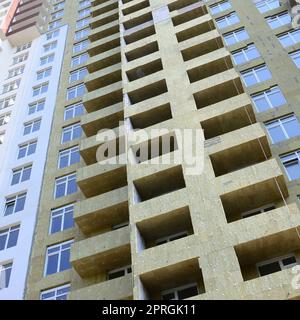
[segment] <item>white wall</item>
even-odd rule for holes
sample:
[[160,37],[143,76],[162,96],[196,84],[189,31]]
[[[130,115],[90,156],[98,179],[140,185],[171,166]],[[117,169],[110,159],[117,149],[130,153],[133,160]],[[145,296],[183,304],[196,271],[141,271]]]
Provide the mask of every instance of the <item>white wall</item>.
[[[13,267],[9,287],[0,290],[0,299],[22,299],[24,294],[25,284],[35,225],[46,158],[48,145],[59,82],[59,78],[65,46],[67,26],[60,27],[59,37],[46,42],[46,34],[34,40],[29,50],[30,54],[26,64],[25,71],[22,76],[21,85],[17,92],[17,97],[15,105],[11,108],[12,116],[9,123],[6,126],[6,132],[4,144],[0,145],[0,231],[6,227],[20,223],[21,225],[17,246],[0,252],[0,265],[7,262],[13,261]],[[5,199],[8,196],[14,195],[22,191],[27,191],[27,196],[24,210],[20,212],[4,217]],[[2,50],[0,53],[0,94],[2,91],[2,85],[12,61],[12,57],[16,48],[9,48],[7,41],[1,44]],[[30,180],[11,187],[12,169],[30,163],[33,165]],[[34,138],[38,138],[37,149],[34,155],[17,160],[18,145],[19,145]],[[43,45],[48,42],[52,42],[54,40],[58,40],[58,45],[54,51],[55,57],[54,62],[40,67],[40,57],[52,52],[43,53]],[[40,130],[35,133],[23,136],[23,123],[38,118],[42,119]],[[46,102],[44,110],[28,116],[28,104],[40,99],[46,97]],[[37,84],[47,81],[49,81],[49,89],[47,93],[36,97],[32,97],[32,87]],[[36,71],[45,68],[52,65],[52,72],[50,77],[36,81]],[[10,109],[0,110],[0,116]],[[0,99],[10,94],[0,95]],[[2,131],[4,127],[0,127],[0,132]]]

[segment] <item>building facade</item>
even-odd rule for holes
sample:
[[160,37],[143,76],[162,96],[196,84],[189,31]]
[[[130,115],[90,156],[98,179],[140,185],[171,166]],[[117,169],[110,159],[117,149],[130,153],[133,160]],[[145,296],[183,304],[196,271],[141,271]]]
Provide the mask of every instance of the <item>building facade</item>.
[[1,183],[0,188],[1,205],[0,230],[0,299],[23,299],[30,255],[44,172],[48,146],[59,81],[59,76],[64,54],[67,26],[61,28],[59,38],[50,32],[45,34],[42,30],[43,24],[38,25],[39,33],[34,33],[32,28],[37,28],[35,22],[26,23],[27,19],[22,19],[23,27],[14,29],[10,27],[22,15],[26,12],[30,15],[38,16],[36,9],[46,12],[42,0],[38,5],[33,1],[28,8],[27,1],[23,1],[14,7],[14,2],[4,1],[8,5],[6,9],[14,14],[10,15],[11,21],[5,17],[8,28],[2,35],[0,55],[1,66],[0,81],[0,154],[1,161],[0,174]]
[[[22,298],[26,278],[25,300],[139,299],[300,299],[300,213],[299,208],[300,182],[300,92],[300,22],[295,9],[297,1],[261,0],[213,0],[207,1],[185,0],[89,0],[61,1],[47,3],[35,1],[48,9],[45,19],[36,18],[44,15],[42,8],[29,15],[25,9],[26,19],[13,19],[9,22],[1,15],[4,38],[0,59],[6,61],[0,80],[4,87],[16,90],[15,106],[3,109],[2,146],[1,188],[0,192],[4,213],[0,220],[0,225],[9,240],[19,231],[17,244],[0,252],[0,260],[5,280],[0,298]],[[202,133],[205,141],[189,140],[195,151],[200,148],[203,165],[202,172],[192,173],[190,159],[179,160],[185,151],[180,134],[188,130]],[[28,49],[28,59],[20,80],[12,84],[6,79],[11,69],[9,59],[15,59],[15,43]],[[32,41],[30,48],[20,41],[24,25],[34,29],[41,34]],[[49,62],[53,70],[49,77],[49,88],[45,96],[32,99],[35,91],[41,94]],[[25,209],[20,215],[10,203],[26,193]],[[21,160],[17,156],[25,150],[32,150],[35,140],[37,148],[34,154]],[[32,129],[39,120],[41,129],[33,134]],[[31,136],[22,140],[28,124]],[[3,93],[1,99],[12,96],[9,90]],[[45,107],[39,110],[39,101],[45,101]],[[166,140],[171,142],[168,149],[163,147]],[[13,7],[15,1],[3,1]],[[54,61],[48,58],[55,50]],[[148,152],[155,145],[156,153]],[[45,57],[40,53],[49,48]],[[39,69],[43,60],[46,68]]]

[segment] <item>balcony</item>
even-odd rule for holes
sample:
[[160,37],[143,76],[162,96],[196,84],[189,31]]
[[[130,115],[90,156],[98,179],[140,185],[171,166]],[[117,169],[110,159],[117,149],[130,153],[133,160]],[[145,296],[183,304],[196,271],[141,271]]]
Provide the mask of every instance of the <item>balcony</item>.
[[[260,277],[272,277],[277,272],[284,272],[284,270],[291,268],[300,261],[300,250],[299,237],[295,228],[291,228],[286,230],[244,243],[240,244],[235,247],[235,251],[239,262],[244,281],[248,281]],[[290,275],[290,282],[294,276],[291,272]]]
[[[209,145],[211,141],[213,143],[216,137],[248,126],[256,122],[256,120],[250,100],[247,94],[242,94],[217,103],[212,105],[211,104],[209,108],[205,108],[198,110],[201,126],[203,128],[205,137],[208,141],[205,143]],[[210,141],[208,140],[213,139]]]
[[217,177],[264,161],[271,156],[271,152],[266,135],[260,124],[255,124],[218,137],[218,140],[214,139],[215,141],[208,149],[216,178]]
[[126,166],[122,164],[108,164],[104,165],[104,164],[95,163],[95,164],[82,168],[77,171],[77,183],[79,187],[85,196],[89,198],[123,187],[127,186],[127,181]]
[[121,64],[115,64],[115,65],[105,68],[90,74],[85,78],[85,85],[87,89],[89,92],[108,86],[112,84],[117,83],[122,81],[121,70]]
[[100,130],[117,128],[120,124],[121,121],[124,121],[123,103],[119,103],[109,107],[84,115],[81,119],[81,125],[87,137],[95,136]]
[[127,187],[122,187],[124,188],[117,189],[113,191],[78,202],[75,206],[74,219],[76,223],[80,229],[84,234],[89,235],[105,228],[109,228],[116,225],[129,221],[128,202],[128,192]]
[[96,284],[80,289],[75,290],[70,292],[68,299],[71,300],[123,300],[132,299],[133,291],[132,275],[130,274],[123,277],[100,283]]
[[121,62],[121,52],[119,47],[110,50],[106,52],[102,53],[99,54],[89,58],[86,64],[87,70],[88,68],[89,73],[93,73],[94,72],[105,68]]
[[[86,138],[81,141],[80,148],[80,153],[86,164],[89,165],[94,164],[103,160],[118,156],[125,153],[125,141],[124,130],[123,126],[114,128],[111,132],[104,130],[101,134],[97,134],[93,136]],[[111,134],[111,140],[109,138]]]
[[221,195],[221,199],[228,223],[242,218],[241,217],[242,213],[273,203],[279,202],[283,200],[282,197],[286,198],[288,196],[288,192],[283,174],[276,160],[274,158],[261,163],[215,178]]
[[83,99],[83,103],[87,111],[87,112],[91,112],[110,106],[118,103],[123,102],[123,95],[122,88],[123,90],[123,85],[122,81],[115,83],[99,89],[95,90],[84,95]]
[[168,300],[168,299],[164,292],[169,291],[173,292],[172,288],[173,289],[191,284],[195,284],[198,290],[184,294],[179,298],[184,299],[196,295],[200,294],[205,292],[205,287],[204,283],[201,268],[200,270],[198,259],[194,258],[189,260],[182,261],[176,264],[166,266],[162,268],[150,271],[140,275],[140,278],[143,285],[141,289],[140,295],[152,300]]
[[130,236],[129,227],[119,229],[95,236],[75,243],[72,247],[70,261],[77,273],[82,277],[90,277],[102,273],[130,264],[131,257],[130,252]]

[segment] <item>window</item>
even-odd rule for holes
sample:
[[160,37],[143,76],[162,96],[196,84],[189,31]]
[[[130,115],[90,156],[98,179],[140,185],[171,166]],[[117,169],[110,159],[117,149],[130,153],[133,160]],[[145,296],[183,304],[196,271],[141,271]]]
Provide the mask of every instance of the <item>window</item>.
[[86,18],[79,20],[76,22],[76,29],[79,29],[84,27],[88,25],[89,25],[90,21],[90,18],[86,17]]
[[79,40],[83,38],[88,36],[90,32],[90,28],[87,28],[83,29],[79,31],[75,32],[74,40]]
[[236,12],[233,12],[223,17],[216,19],[216,22],[219,29],[223,29],[229,26],[239,23],[240,21],[239,17],[237,16]]
[[161,294],[161,299],[164,300],[180,300],[185,299],[189,297],[195,296],[199,294],[197,284],[195,283],[167,290],[162,291]]
[[40,80],[44,78],[49,77],[51,74],[52,68],[48,68],[37,72],[36,79],[36,80]]
[[0,126],[3,126],[7,124],[10,120],[10,113],[6,114],[5,114],[1,116],[0,117]]
[[278,86],[274,86],[268,90],[252,95],[252,100],[258,112],[262,112],[267,110],[273,108],[279,107],[287,103],[287,102],[280,89]]
[[46,36],[46,40],[50,40],[54,38],[58,37],[59,33],[59,30],[54,30],[56,31],[49,32]]
[[66,230],[74,227],[74,221],[73,217],[74,211],[74,204],[52,210],[51,213],[51,217],[49,234],[52,234]]
[[66,107],[65,110],[64,115],[64,119],[65,121],[82,115],[84,114],[84,108],[82,103],[78,103]]
[[32,93],[33,97],[34,97],[47,92],[48,91],[49,83],[46,83],[33,87],[33,95]]
[[87,16],[90,15],[91,11],[91,10],[90,8],[87,8],[83,9],[78,12],[79,18],[82,18]]
[[53,54],[40,58],[40,65],[42,66],[48,63],[49,63],[53,62],[54,58],[54,54]]
[[292,20],[290,15],[288,12],[284,12],[270,17],[267,17],[266,19],[267,23],[268,23],[271,28],[271,29],[275,29],[288,24],[291,23]]
[[24,130],[23,135],[27,135],[35,132],[39,130],[41,125],[41,119],[37,119],[39,120],[35,120],[28,123],[24,124]]
[[82,129],[79,123],[77,123],[63,128],[62,137],[62,143],[68,142],[73,140],[78,139],[81,137],[82,133]]
[[27,43],[17,47],[16,52],[17,53],[25,50],[30,48],[32,43],[30,42]]
[[30,179],[32,169],[32,165],[30,165],[18,169],[14,169],[13,172],[12,178],[11,185],[15,185],[21,183]]
[[85,88],[84,84],[81,84],[74,87],[69,88],[67,91],[67,100],[71,100],[77,98],[77,97],[81,97],[83,96],[85,92]]
[[4,230],[0,230],[0,251],[8,249],[17,245],[17,242],[20,229],[20,225],[16,225],[18,226],[13,226],[8,228]]
[[45,104],[45,100],[40,100],[42,101],[38,101],[33,103],[28,106],[28,115],[30,115],[40,111],[44,110]]
[[300,68],[300,50],[299,50],[297,51],[296,51],[292,53],[290,53],[290,56],[294,62],[297,67]]
[[73,242],[73,240],[72,240],[60,244],[48,247],[47,250],[45,268],[45,276],[57,273],[71,268],[70,261],[69,263],[70,257],[70,249]]
[[71,66],[72,68],[82,64],[86,62],[88,59],[88,55],[87,53],[83,53],[83,54],[73,57],[71,61]]
[[26,54],[22,54],[17,56],[13,58],[13,65],[26,61],[28,58],[28,53],[24,53]]
[[275,209],[276,208],[275,205],[271,204],[258,208],[242,213],[242,215],[241,215],[243,219],[258,215],[259,214],[271,211]]
[[257,1],[255,4],[260,13],[264,13],[270,10],[280,7],[280,3],[279,0],[260,0],[262,1]]
[[4,143],[5,132],[0,132],[0,145]]
[[108,272],[107,276],[107,280],[110,280],[125,276],[126,275],[132,273],[132,271],[131,266],[127,266],[125,267],[113,270]]
[[10,78],[20,75],[24,73],[25,66],[23,65],[24,66],[20,66],[13,69],[9,70],[8,74],[8,78]]
[[88,47],[89,43],[89,40],[85,40],[83,41],[82,41],[78,43],[76,43],[73,47],[73,53],[76,53],[81,51]]
[[18,153],[18,157],[16,158],[20,159],[33,154],[35,153],[37,145],[37,141],[33,141],[20,145],[19,148]]
[[10,263],[6,264],[0,265],[0,289],[7,288],[9,287],[10,280],[12,269],[13,263]]
[[178,233],[171,235],[170,235],[166,237],[161,238],[157,240],[156,241],[156,245],[160,245],[163,244],[176,240],[180,239],[187,236],[189,234],[185,231],[183,232]]
[[92,5],[91,4],[91,1],[89,0],[83,0],[79,2],[79,7],[82,8],[88,6]]
[[241,73],[243,79],[246,86],[248,87],[267,80],[271,79],[272,77],[271,73],[266,65],[262,65],[245,71]]
[[229,46],[239,42],[242,41],[249,39],[249,36],[245,29],[243,29],[243,28],[226,34],[224,34],[224,40],[227,46]]
[[215,15],[226,10],[231,8],[232,7],[230,2],[228,1],[223,1],[221,2],[210,6],[210,8],[212,15]]
[[48,290],[42,291],[41,294],[40,299],[43,300],[66,300],[68,295],[70,291],[70,284],[69,284],[62,286],[58,287]]
[[60,19],[49,23],[48,28],[48,30],[52,30],[61,26],[61,24],[62,20]]
[[4,85],[3,84],[3,88],[2,92],[3,94],[14,90],[18,89],[20,85],[21,79],[19,79],[14,81],[13,81]]
[[286,269],[291,268],[296,265],[298,264],[296,258],[294,254],[291,254],[286,256],[273,259],[259,263],[256,265],[260,276],[264,276],[270,274]]
[[256,58],[260,57],[260,54],[254,44],[251,44],[246,47],[232,53],[233,59],[236,65],[240,65],[256,59]]
[[2,109],[14,106],[15,101],[16,97],[15,95],[11,96],[5,98],[1,100],[0,101],[0,110],[2,110]]
[[79,69],[74,71],[70,73],[69,79],[69,83],[71,83],[77,81],[82,80],[87,74],[88,73],[86,68],[81,68],[83,69]]
[[268,131],[270,137],[272,141],[272,143],[277,143],[284,140],[300,135],[300,125],[298,121],[298,120],[294,114],[288,116],[277,119],[266,123],[265,125]]
[[280,157],[282,163],[285,168],[286,173],[290,181],[295,180],[300,178],[300,150]]
[[44,46],[44,51],[45,53],[55,49],[57,46],[57,41],[54,41],[45,45]]
[[80,162],[79,146],[76,146],[69,149],[64,150],[59,152],[59,161],[58,165],[59,169],[61,169],[72,165]]
[[26,199],[26,193],[22,193],[24,194],[19,194],[19,195],[7,198],[6,199],[4,212],[4,216],[7,216],[21,211],[24,210],[25,203]]
[[55,181],[55,188],[54,195],[55,199],[59,198],[76,193],[77,191],[76,174],[71,174],[60,178],[57,178]]
[[291,31],[290,31],[286,33],[279,35],[278,38],[280,42],[284,48],[288,47],[300,42],[300,29],[295,30]]

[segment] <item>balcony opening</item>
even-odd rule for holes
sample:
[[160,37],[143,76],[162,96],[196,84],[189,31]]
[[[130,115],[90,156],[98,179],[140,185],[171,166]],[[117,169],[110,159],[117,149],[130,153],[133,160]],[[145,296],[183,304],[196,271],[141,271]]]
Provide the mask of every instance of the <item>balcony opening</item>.
[[[277,178],[277,182],[275,179],[271,179],[252,185],[240,189],[230,193],[224,194],[220,196],[226,217],[228,223],[230,223],[247,217],[247,213],[257,210],[265,206],[274,205],[278,207],[282,206],[282,192],[284,197],[288,197],[288,193],[283,176]],[[281,187],[279,191],[278,185]]]
[[138,113],[130,117],[131,125],[132,123],[132,128],[136,130],[140,129],[144,129],[153,125],[161,123],[168,120],[172,119],[171,107],[169,103],[162,105],[140,113]]
[[142,274],[140,277],[142,284],[143,293],[146,298],[152,300],[181,300],[197,296],[201,294],[205,293],[205,287],[202,272],[199,266],[199,262],[197,258],[186,260],[173,265],[169,265],[163,268],[158,269]]
[[165,213],[154,217],[137,223],[137,227],[145,245],[144,249],[146,249],[154,247],[186,237],[190,235],[194,234],[189,208],[190,207],[183,207],[170,212]]
[[210,53],[223,47],[223,44],[221,47],[219,44],[220,38],[215,38],[201,43],[187,48],[183,50],[182,51],[183,60],[186,61],[190,60],[203,55]]
[[99,16],[103,14],[118,8],[118,2],[114,2],[110,4],[105,6],[101,6],[100,8],[96,9],[94,5],[94,9],[95,8],[92,12],[92,16],[95,17]]
[[152,14],[153,13],[149,12],[147,13],[146,13],[137,17],[130,19],[124,22],[123,23],[125,30],[128,30],[142,25],[148,22],[153,20]]
[[[119,14],[118,9],[114,9],[114,10],[110,15],[106,16],[104,16],[101,20],[100,16],[97,20],[92,20],[94,21],[90,24],[92,29],[95,29],[101,26],[103,26],[114,21],[118,21],[119,17]],[[117,2],[116,4],[118,5]],[[116,11],[118,12],[115,12]]]
[[[179,13],[179,14],[173,17],[172,18],[173,25],[176,26],[192,20],[200,17],[208,13],[205,6],[198,2],[193,5],[190,6],[190,8],[186,8],[179,10],[178,9]],[[181,12],[182,10],[182,13],[180,13]]]
[[146,201],[178,190],[182,189],[186,187],[184,178],[182,168],[181,166],[177,166],[159,172],[159,174],[153,174],[134,181],[134,185],[137,193],[137,197],[140,202]]
[[246,105],[248,106],[238,108],[229,112],[223,113],[215,117],[206,120],[201,122],[201,125],[204,131],[204,135],[206,140],[211,139],[224,134],[237,130],[250,125],[256,122],[255,116],[251,105]]
[[132,61],[139,58],[144,57],[159,50],[157,41],[154,41],[143,46],[127,52],[125,54],[126,58],[128,61]]
[[163,66],[161,60],[162,59],[157,59],[146,64],[142,65],[139,66],[126,72],[127,78],[128,76],[129,81],[134,81],[142,78],[155,73],[159,71],[163,70]]
[[[120,68],[118,66],[114,67],[107,67],[110,68],[111,72],[108,72],[104,69],[100,71],[96,74],[95,75],[91,74],[85,79],[85,85],[87,89],[89,92],[108,86],[118,82],[122,81],[121,69],[121,65]],[[112,68],[115,69],[117,68],[117,70],[112,70]]]
[[[119,103],[123,102],[123,93],[121,88],[119,89],[113,90],[113,89],[109,92],[105,93],[104,89],[105,89],[105,87],[101,89],[98,90],[103,90],[103,94],[102,95],[97,92],[97,91],[89,93],[89,96],[86,95],[84,98],[84,106],[86,110],[88,113],[96,111],[113,105]],[[117,87],[122,86],[117,83]]]
[[199,3],[199,0],[177,0],[179,1],[175,1],[169,4],[168,5],[169,11],[171,12],[177,10],[179,10],[186,7],[196,3]]
[[132,105],[133,104],[138,103],[157,96],[167,92],[168,91],[166,83],[164,79],[157,82],[148,85],[130,92],[128,95],[129,98]]
[[114,36],[112,40],[106,41],[104,43],[104,39],[97,45],[93,46],[92,44],[87,50],[89,55],[92,57],[101,53],[120,47],[120,38],[117,34],[116,36]]
[[113,35],[117,33],[119,33],[119,25],[116,25],[111,27],[89,35],[89,38],[91,42],[94,42],[107,37]]
[[95,164],[92,168],[86,167],[82,170],[83,172],[83,177],[78,180],[78,185],[86,198],[96,197],[95,196],[127,186],[127,177],[126,166],[118,165],[105,165]]
[[218,84],[220,85],[210,87],[204,90],[198,92],[194,94],[194,98],[196,103],[197,108],[200,109],[227,99],[231,98],[240,94],[244,92],[243,89],[242,84],[240,79],[234,79],[236,80],[231,80],[224,83]]
[[228,56],[226,57],[212,61],[208,63],[194,68],[187,71],[190,82],[192,83],[212,76],[223,72],[229,69],[233,68],[232,62],[230,57]]
[[[169,133],[138,144],[131,146],[132,153],[134,160],[133,158],[134,163],[143,163],[155,158],[161,157],[165,155],[169,154],[168,160],[170,158],[171,164],[174,157],[170,154],[177,150],[178,150],[178,145],[175,132]],[[163,159],[156,159],[156,163],[157,162],[163,163]]]
[[145,0],[147,1],[143,1],[131,6],[126,8],[122,10],[123,15],[126,15],[131,14],[135,12],[150,6],[149,0]]
[[100,70],[105,68],[116,64],[121,63],[121,55],[120,51],[116,53],[112,53],[110,56],[101,58],[102,57],[96,58],[98,59],[93,58],[92,61],[90,60],[87,65],[87,70],[88,68],[89,73],[92,73]]
[[268,158],[271,157],[271,151],[269,147],[268,141],[266,135],[265,137],[252,140],[222,151],[210,155],[210,159],[213,167],[214,172],[216,177],[238,170],[242,169],[249,166],[265,161],[267,156]]
[[151,36],[155,34],[155,30],[154,25],[150,22],[148,22],[144,27],[136,31],[134,30],[128,30],[128,31],[125,36],[125,34],[124,33],[124,38],[125,42],[127,45],[137,41]]
[[235,251],[237,256],[244,281],[248,281],[260,277],[266,276],[291,268],[300,263],[300,251],[299,238],[295,229],[294,228],[258,239],[241,244],[235,247]]
[[179,43],[192,38],[203,34],[209,32],[213,30],[209,22],[205,22],[203,23],[202,23],[184,30],[177,33],[176,36]]
[[117,128],[124,119],[124,112],[122,104],[117,104],[112,106],[105,109],[106,112],[103,110],[96,111],[92,113],[86,115],[83,119],[82,123],[82,127],[87,137],[95,136],[100,130]]

